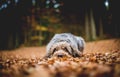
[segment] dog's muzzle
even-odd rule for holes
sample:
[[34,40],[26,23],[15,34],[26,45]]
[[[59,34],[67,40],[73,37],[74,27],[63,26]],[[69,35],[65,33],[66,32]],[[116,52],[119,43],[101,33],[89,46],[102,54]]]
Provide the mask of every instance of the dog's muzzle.
[[64,57],[70,57],[70,54],[67,54],[69,53],[63,50],[57,50],[59,51],[55,51],[53,55],[53,57],[63,58]]

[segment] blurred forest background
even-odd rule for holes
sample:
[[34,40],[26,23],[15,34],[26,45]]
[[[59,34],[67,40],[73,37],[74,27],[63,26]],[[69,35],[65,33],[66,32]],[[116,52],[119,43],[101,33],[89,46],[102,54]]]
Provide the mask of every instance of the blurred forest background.
[[119,38],[120,36],[120,25],[119,21],[120,16],[119,7],[119,0],[0,0],[0,50],[9,49],[13,49],[22,46],[42,46],[47,44],[53,36],[56,33],[60,33],[65,32],[72,33],[76,35],[81,36],[87,41],[91,41],[104,39],[115,38]]

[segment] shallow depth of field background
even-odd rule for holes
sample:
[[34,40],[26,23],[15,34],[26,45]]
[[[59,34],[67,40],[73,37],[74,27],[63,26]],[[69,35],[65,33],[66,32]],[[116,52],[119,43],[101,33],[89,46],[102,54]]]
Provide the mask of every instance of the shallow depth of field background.
[[57,33],[61,33],[65,32],[72,33],[78,36],[82,36],[85,40],[86,41],[92,41],[105,39],[116,38],[120,37],[120,29],[119,16],[120,18],[118,7],[119,9],[119,2],[111,0],[74,0],[76,1],[70,0],[1,0],[0,3],[0,50],[9,50],[21,47],[22,46],[45,46],[50,40],[53,36],[53,35]]

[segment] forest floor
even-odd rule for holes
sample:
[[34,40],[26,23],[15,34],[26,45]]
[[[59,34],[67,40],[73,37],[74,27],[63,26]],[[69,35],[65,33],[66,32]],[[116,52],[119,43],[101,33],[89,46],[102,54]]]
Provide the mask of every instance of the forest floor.
[[82,56],[83,57],[77,58],[68,57],[60,58],[56,58],[40,59],[45,55],[46,51],[45,46],[41,47],[21,47],[17,49],[13,50],[0,51],[0,77],[120,77],[120,39],[110,39],[106,40],[102,40],[90,42],[87,42],[85,48],[84,52]]

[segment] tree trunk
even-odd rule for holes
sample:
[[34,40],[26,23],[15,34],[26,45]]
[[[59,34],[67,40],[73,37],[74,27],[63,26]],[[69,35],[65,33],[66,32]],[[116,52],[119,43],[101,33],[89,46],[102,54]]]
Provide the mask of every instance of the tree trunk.
[[85,35],[86,41],[89,41],[90,39],[90,33],[89,24],[89,20],[88,13],[86,11],[85,18]]
[[91,32],[91,40],[96,40],[96,30],[95,23],[92,10],[90,10],[90,20]]

